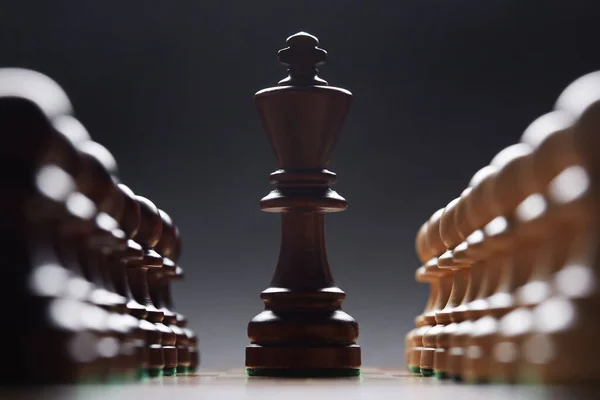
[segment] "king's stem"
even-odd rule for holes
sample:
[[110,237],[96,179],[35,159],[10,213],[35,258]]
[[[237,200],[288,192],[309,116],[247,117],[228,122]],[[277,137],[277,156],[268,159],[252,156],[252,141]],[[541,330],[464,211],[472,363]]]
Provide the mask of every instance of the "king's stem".
[[334,286],[334,280],[327,259],[325,244],[324,214],[313,211],[290,211],[282,213],[281,245],[278,263],[271,283],[271,287],[279,287],[302,291],[309,291]]

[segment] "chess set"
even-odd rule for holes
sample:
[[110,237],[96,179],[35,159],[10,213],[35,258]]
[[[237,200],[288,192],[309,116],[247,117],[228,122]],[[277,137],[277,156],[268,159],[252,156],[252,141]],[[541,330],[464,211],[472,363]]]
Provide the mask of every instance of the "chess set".
[[120,181],[117,163],[108,149],[95,141],[75,117],[69,98],[57,83],[36,71],[0,68],[0,130],[14,139],[2,147],[4,228],[1,232],[6,274],[3,296],[5,317],[19,327],[5,353],[13,362],[1,375],[5,385],[115,383],[131,388],[145,382],[150,391],[235,381],[290,384],[343,385],[384,381],[397,386],[467,387],[476,382],[571,384],[595,382],[600,376],[596,338],[600,335],[597,264],[598,193],[600,173],[596,159],[600,143],[600,74],[588,74],[568,86],[551,112],[535,120],[524,132],[521,142],[503,150],[476,174],[461,195],[434,213],[417,232],[416,251],[423,265],[416,272],[416,282],[429,284],[430,294],[423,313],[415,318],[415,328],[406,335],[405,364],[400,371],[362,367],[358,321],[341,309],[346,293],[336,285],[326,256],[324,214],[346,210],[346,200],[331,188],[337,177],[327,167],[352,102],[351,91],[331,86],[317,74],[328,57],[315,36],[302,32],[290,36],[277,57],[289,74],[275,86],[258,91],[253,98],[277,161],[277,169],[269,177],[275,188],[260,201],[262,211],[281,214],[281,248],[271,283],[260,295],[265,308],[249,321],[245,369],[216,373],[199,370],[201,347],[185,316],[176,311],[171,290],[185,276],[178,262],[183,248],[179,229],[167,212]]

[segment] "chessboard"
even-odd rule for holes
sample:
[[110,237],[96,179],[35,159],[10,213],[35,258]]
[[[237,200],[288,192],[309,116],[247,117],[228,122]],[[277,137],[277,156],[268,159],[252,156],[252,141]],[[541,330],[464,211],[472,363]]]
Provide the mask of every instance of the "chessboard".
[[597,389],[581,387],[486,385],[464,385],[414,375],[399,369],[370,367],[364,367],[359,377],[330,379],[289,379],[247,376],[244,369],[235,369],[220,371],[202,371],[187,376],[154,378],[141,382],[124,385],[94,385],[60,386],[12,391],[0,390],[0,399],[38,399],[42,392],[44,399],[125,400],[135,399],[154,400],[172,399],[183,400],[214,399],[284,399],[288,400],[303,399],[328,400],[341,399],[348,400],[357,399],[380,400],[392,399],[397,400],[451,398],[466,400],[486,399],[490,400],[511,398],[516,400],[571,399],[584,400],[597,398]]

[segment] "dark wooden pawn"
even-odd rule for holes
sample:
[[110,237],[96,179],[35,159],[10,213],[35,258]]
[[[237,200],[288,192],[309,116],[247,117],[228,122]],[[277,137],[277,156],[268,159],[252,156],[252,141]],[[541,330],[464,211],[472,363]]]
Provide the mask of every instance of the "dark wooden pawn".
[[3,228],[0,233],[3,262],[3,284],[0,293],[3,307],[3,320],[11,322],[2,329],[5,344],[2,348],[3,366],[0,381],[7,385],[61,383],[95,380],[99,379],[103,369],[97,358],[95,350],[100,338],[83,325],[81,317],[87,308],[77,299],[68,297],[68,288],[73,276],[57,256],[55,249],[62,239],[59,233],[66,224],[81,229],[91,225],[88,219],[71,211],[66,202],[75,192],[73,175],[79,168],[79,154],[73,143],[64,135],[52,126],[53,120],[71,113],[70,101],[60,87],[48,77],[33,71],[9,68],[0,70],[0,131],[10,133],[10,143],[0,149],[0,205],[3,215]]
[[146,317],[140,322],[145,331],[145,346],[148,352],[148,366],[147,373],[151,376],[163,376],[166,358],[162,343],[162,335],[166,327],[162,323],[165,314],[156,308],[151,300],[148,288],[148,269],[160,269],[162,265],[162,258],[154,249],[155,245],[159,242],[162,231],[162,222],[156,206],[151,201],[144,197],[136,195],[136,200],[140,208],[140,226],[133,239],[142,247],[144,254],[140,260],[135,259],[128,262],[127,275],[129,285],[132,295],[136,302],[144,306],[146,311]]
[[[125,304],[124,299],[116,294],[104,263],[104,255],[121,249],[125,243],[124,233],[119,228],[117,220],[121,211],[123,198],[116,188],[116,184],[110,170],[116,168],[114,160],[108,151],[101,145],[90,140],[77,143],[81,158],[80,167],[75,176],[75,181],[78,192],[76,197],[71,198],[70,207],[79,209],[78,213],[87,214],[93,223],[86,231],[65,229],[65,234],[69,239],[69,248],[65,249],[65,253],[76,252],[76,260],[71,262],[75,269],[79,269],[85,278],[92,283],[95,291],[91,296],[93,302],[110,311],[119,311],[123,309]],[[65,129],[64,134],[70,135],[70,131]]]
[[91,234],[80,237],[78,261],[87,279],[95,285],[90,299],[108,312],[106,323],[117,339],[118,346],[111,348],[107,343],[105,357],[110,358],[110,372],[112,379],[133,379],[135,372],[135,322],[127,317],[126,298],[118,294],[115,288],[110,269],[109,255],[122,251],[125,247],[127,240],[118,223],[123,210],[124,197],[117,185],[117,164],[110,152],[98,143],[88,140],[78,142],[77,146],[82,155],[82,166],[76,178],[77,186],[81,193],[93,202],[96,207],[95,228]]
[[115,290],[118,294],[126,299],[125,313],[133,319],[134,329],[133,335],[135,339],[133,352],[134,356],[134,366],[138,378],[146,377],[149,364],[149,357],[146,345],[146,335],[151,335],[156,329],[154,325],[146,322],[147,312],[145,306],[136,301],[131,292],[127,275],[127,264],[141,261],[145,255],[141,246],[133,240],[139,228],[141,216],[139,204],[131,188],[119,182],[118,188],[123,197],[123,209],[119,221],[119,226],[123,231],[127,240],[126,245],[123,249],[117,252],[113,252],[108,255],[107,261]]
[[162,332],[161,343],[165,358],[165,366],[163,370],[163,375],[172,376],[176,375],[178,366],[177,331],[182,331],[176,325],[176,314],[166,307],[163,300],[162,291],[167,276],[174,274],[175,270],[175,264],[168,259],[165,259],[161,252],[161,246],[169,246],[168,242],[173,242],[172,223],[166,214],[162,213],[157,209],[161,223],[161,235],[159,240],[154,249],[161,258],[161,268],[148,268],[147,277],[147,281],[149,296],[151,304],[163,314],[163,318],[157,325]]
[[249,345],[246,349],[246,366],[248,374],[255,376],[355,376],[360,374],[361,352],[356,342],[359,334],[359,326],[353,318],[342,310],[342,303],[346,295],[335,283],[326,255],[324,221],[324,213],[343,211],[347,206],[346,200],[330,188],[337,176],[326,168],[351,104],[352,94],[346,90],[329,86],[327,82],[317,76],[317,68],[325,63],[327,53],[319,47],[317,37],[302,32],[287,38],[288,47],[279,51],[278,60],[288,67],[288,77],[279,82],[279,86],[261,90],[255,94],[254,100],[278,162],[279,169],[271,174],[271,181],[277,188],[260,201],[262,211],[281,213],[282,231],[279,258],[270,287],[260,294],[266,309],[252,319],[248,326]]
[[177,266],[173,257],[178,256],[177,251],[179,247],[180,240],[179,231],[168,214],[164,210],[159,210],[162,221],[163,230],[160,241],[154,249],[163,257],[163,268],[155,284],[150,287],[150,294],[154,303],[165,315],[164,323],[174,332],[176,337],[177,359],[177,373],[188,373],[191,363],[188,338],[185,332],[177,323],[177,314],[174,308],[174,304],[171,293],[171,282],[176,276],[177,270]]
[[125,234],[126,242],[125,246],[119,251],[111,253],[110,258],[110,270],[115,290],[118,294],[126,299],[126,307],[127,313],[138,319],[144,319],[147,315],[146,307],[137,301],[132,294],[128,281],[127,266],[130,263],[141,262],[144,257],[144,251],[141,245],[134,240],[140,227],[141,219],[141,215],[140,206],[135,195],[131,189],[124,184],[119,183],[118,188],[123,198],[123,209],[119,221],[119,225],[121,229]]
[[65,296],[83,302],[85,308],[80,318],[80,323],[99,340],[93,352],[97,358],[98,370],[102,372],[99,377],[103,380],[116,378],[120,379],[129,374],[128,350],[132,345],[131,327],[117,315],[118,311],[114,297],[107,293],[99,276],[87,273],[87,266],[95,265],[100,261],[101,249],[94,244],[98,238],[109,234],[117,241],[119,229],[109,233],[98,225],[101,202],[106,200],[99,195],[91,199],[88,187],[101,183],[103,175],[110,175],[102,161],[97,159],[93,153],[83,151],[77,145],[83,141],[93,143],[84,127],[71,115],[62,115],[54,118],[52,122],[53,128],[67,139],[76,148],[78,160],[77,168],[70,170],[73,180],[74,192],[64,199],[65,207],[71,215],[59,224],[53,234],[53,245],[60,262],[67,266],[72,275]]
[[[170,273],[166,276],[167,282],[163,287],[162,298],[166,307],[175,312],[176,320],[176,326],[180,328],[185,336],[185,338],[178,339],[178,357],[181,352],[182,358],[178,360],[178,364],[183,367],[178,369],[184,373],[187,372],[192,373],[196,372],[200,364],[200,354],[198,346],[198,339],[196,333],[188,327],[188,320],[186,316],[180,313],[175,311],[174,303],[171,292],[171,281],[184,281],[184,270],[178,263],[181,255],[182,247],[182,242],[179,230],[172,222],[169,216],[165,213],[161,211],[161,215],[164,213],[164,219],[169,219],[172,226],[172,241],[164,242],[161,241],[157,247],[161,253],[165,255],[167,259],[166,263],[170,265]],[[187,368],[184,367],[188,364]]]

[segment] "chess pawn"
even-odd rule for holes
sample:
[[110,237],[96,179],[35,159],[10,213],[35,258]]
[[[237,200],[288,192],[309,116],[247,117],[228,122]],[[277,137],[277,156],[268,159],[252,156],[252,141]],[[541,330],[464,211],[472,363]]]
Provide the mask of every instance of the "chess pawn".
[[[531,253],[518,244],[513,214],[517,206],[527,195],[526,191],[518,190],[518,176],[531,150],[524,142],[503,149],[492,161],[491,165],[497,168],[497,172],[488,181],[488,190],[479,207],[490,208],[495,217],[482,228],[486,237],[484,243],[489,251],[488,258],[492,261],[487,264],[484,278],[489,285],[479,302],[477,312],[481,316],[473,323],[471,335],[468,340],[470,354],[476,357],[470,357],[465,366],[469,370],[467,379],[475,381],[488,381],[492,378],[491,367],[494,355],[496,334],[498,330],[498,320],[516,307],[512,295],[516,288],[525,282],[530,272],[527,266],[531,260]],[[472,210],[476,209],[474,204]]]
[[[512,194],[522,193],[521,197],[525,197],[513,210],[511,217],[516,243],[512,258],[512,271],[516,276],[505,283],[509,286],[506,292],[511,292],[510,300],[511,310],[499,320],[493,341],[495,342],[491,364],[492,377],[496,381],[514,383],[517,379],[517,365],[522,356],[521,351],[524,335],[531,323],[532,317],[531,309],[550,294],[551,275],[558,265],[563,264],[566,256],[565,247],[560,244],[563,234],[555,235],[561,229],[554,229],[555,224],[549,219],[548,204],[545,194],[552,177],[547,168],[542,166],[541,172],[533,173],[538,169],[540,156],[554,146],[542,145],[553,132],[566,128],[571,124],[572,118],[561,112],[552,112],[542,116],[530,124],[520,140],[534,150],[529,156],[519,159],[515,166],[516,176],[513,182],[506,181],[506,186],[510,185]],[[557,236],[556,245],[547,246],[553,241],[552,236]]]
[[144,249],[134,240],[140,227],[141,217],[140,205],[135,195],[129,187],[121,183],[117,185],[123,196],[123,208],[119,224],[127,239],[126,247],[119,252],[112,253],[110,257],[110,266],[112,278],[117,293],[126,299],[126,314],[135,320],[134,333],[135,340],[134,344],[135,364],[138,379],[145,377],[149,368],[149,350],[146,346],[146,338],[156,335],[156,327],[146,321],[148,315],[145,305],[140,304],[133,295],[129,284],[128,273],[129,265],[135,265],[142,262],[144,257]]
[[[188,327],[188,320],[186,316],[177,312],[176,315],[176,324],[183,332],[187,341],[187,349],[185,339],[181,338],[178,343],[178,373],[195,373],[199,367],[200,363],[200,353],[198,347],[198,339],[196,333]],[[169,276],[171,281],[182,281],[184,278],[184,271],[182,267],[177,264],[179,258],[181,253],[181,241],[177,230],[177,236],[176,246],[170,255],[170,260],[175,263],[175,273]],[[167,285],[163,298],[170,310],[174,310],[173,302],[170,290],[170,286]],[[185,368],[188,358],[189,360],[189,366]],[[179,364],[183,367],[179,368]],[[181,359],[179,356],[181,353]],[[183,361],[180,363],[179,360]]]
[[[567,186],[561,177],[562,173],[579,164],[578,156],[574,146],[571,126],[575,119],[564,112],[555,112],[547,115],[536,136],[537,146],[532,156],[531,176],[528,183],[535,188],[538,195],[536,201],[521,205],[521,227],[537,237],[540,242],[538,256],[530,280],[519,290],[518,297],[520,308],[514,313],[507,316],[503,323],[504,342],[514,343],[517,350],[508,379],[515,381],[535,379],[531,371],[536,370],[537,365],[530,369],[528,359],[539,357],[539,352],[527,348],[538,349],[536,345],[528,346],[529,342],[537,337],[534,331],[535,309],[552,298],[556,294],[555,275],[565,267],[579,232],[578,218],[573,219],[569,211],[574,209],[554,200],[551,188],[566,187],[568,192],[570,179],[567,172]],[[578,201],[573,201],[576,210]],[[530,134],[529,140],[535,135]]]
[[477,229],[466,239],[469,248],[479,247],[482,251],[480,260],[471,266],[471,270],[480,272],[480,280],[477,286],[475,298],[467,304],[466,314],[468,319],[473,322],[469,335],[465,336],[465,354],[463,360],[463,379],[472,382],[481,382],[487,379],[481,371],[485,370],[488,359],[482,355],[479,346],[474,342],[475,326],[479,320],[489,314],[489,307],[488,298],[495,291],[500,280],[500,266],[504,263],[506,256],[506,247],[501,235],[496,235],[491,239],[488,234],[493,231],[488,226],[496,217],[495,208],[490,206],[488,201],[496,179],[498,170],[497,166],[492,164],[484,171],[480,171],[474,177],[477,182],[473,182],[472,189],[465,202],[466,208],[465,217],[469,220],[469,224]]
[[[177,271],[177,266],[171,259],[166,258],[164,265],[166,271],[159,295],[161,299],[161,309],[165,314],[165,323],[174,333],[176,337],[175,345],[177,350],[177,363],[176,370],[177,374],[186,374],[191,372],[192,362],[192,354],[194,355],[193,370],[194,372],[198,366],[197,352],[195,340],[195,334],[188,332],[179,324],[179,314],[173,311],[173,303],[170,286],[170,282],[176,277]],[[190,350],[190,341],[194,348]]]
[[94,286],[90,300],[104,309],[107,313],[107,327],[114,335],[114,342],[107,338],[103,352],[109,359],[111,379],[120,380],[131,380],[135,375],[134,361],[135,335],[135,322],[127,315],[126,308],[127,299],[116,292],[112,276],[109,256],[124,249],[128,240],[118,224],[123,208],[124,197],[117,187],[117,164],[109,151],[101,145],[89,139],[76,143],[82,157],[82,166],[76,180],[79,190],[96,205],[97,213],[95,217],[96,226],[92,233],[81,237],[77,262],[81,267],[85,276]]
[[246,349],[246,370],[249,375],[355,376],[360,373],[361,357],[360,347],[356,343],[360,331],[357,322],[340,308],[346,294],[335,284],[326,254],[324,224],[324,213],[342,211],[347,208],[347,201],[329,187],[335,180],[335,174],[326,169],[351,103],[352,95],[347,90],[331,87],[317,75],[317,67],[324,64],[327,53],[318,47],[318,39],[303,32],[287,38],[288,47],[278,52],[279,61],[288,67],[289,76],[279,82],[279,86],[262,90],[255,94],[254,99],[280,168],[271,175],[271,181],[278,187],[260,201],[262,211],[281,213],[282,239],[278,263],[269,288],[260,294],[266,309],[252,319],[248,326],[249,345]]
[[597,311],[600,301],[598,290],[598,276],[597,243],[599,222],[597,189],[598,185],[597,159],[592,155],[599,149],[597,135],[600,124],[600,77],[598,73],[592,73],[578,79],[563,92],[556,107],[575,116],[577,120],[571,128],[553,133],[554,143],[560,141],[562,147],[550,158],[545,160],[546,168],[560,171],[547,188],[549,210],[559,221],[558,227],[565,230],[562,245],[568,247],[566,262],[553,275],[553,294],[534,309],[532,332],[527,335],[523,345],[524,359],[521,364],[521,379],[540,381],[544,383],[597,383],[600,378],[600,368],[596,361],[600,352],[595,344],[600,333]]
[[155,249],[163,258],[163,265],[164,271],[163,278],[157,288],[157,292],[153,298],[159,298],[160,309],[165,313],[165,324],[176,334],[177,362],[177,374],[183,374],[188,373],[192,362],[190,354],[190,345],[188,336],[183,328],[178,325],[178,315],[175,311],[174,304],[171,293],[171,282],[182,275],[181,268],[175,263],[179,260],[181,245],[181,239],[178,228],[174,225],[170,216],[162,210],[159,210],[162,221],[163,231],[160,240]]
[[[84,156],[77,146],[79,142],[92,140],[87,131],[77,119],[70,115],[61,115],[56,117],[51,121],[56,135],[62,137],[61,142],[68,142],[72,150],[68,150],[64,144],[58,149],[47,149],[54,155],[39,173],[38,179],[46,181],[49,187],[58,188],[69,187],[73,190],[62,198],[62,208],[68,210],[66,214],[56,211],[54,215],[60,218],[61,222],[56,226],[52,236],[56,238],[59,255],[68,259],[68,264],[72,264],[71,259],[76,253],[82,238],[90,236],[99,229],[96,222],[97,208],[93,201],[80,191],[79,183],[80,177],[85,167]],[[66,165],[62,163],[60,171],[55,169],[57,159],[66,156],[70,160]],[[81,275],[82,271],[78,266],[72,269],[77,275]],[[57,156],[62,153],[64,156]]]
[[[125,242],[124,233],[119,227],[117,220],[120,212],[122,198],[116,188],[115,177],[111,174],[116,173],[116,163],[106,148],[99,144],[90,140],[86,140],[76,143],[80,154],[81,163],[75,177],[79,197],[72,202],[79,202],[82,209],[93,217],[93,226],[87,231],[81,231],[67,230],[76,249],[76,260],[79,270],[94,287],[91,301],[113,311],[120,310],[124,305],[124,299],[116,294],[112,288],[112,282],[107,279],[106,270],[103,261],[104,255],[120,249]],[[65,135],[82,136],[78,128],[73,134],[72,125],[61,124]]]
[[[405,351],[406,363],[410,372],[420,375],[420,362],[423,345],[422,339],[423,333],[431,324],[428,325],[425,315],[431,312],[435,303],[437,296],[437,282],[433,282],[434,275],[427,271],[425,267],[421,266],[415,273],[415,280],[420,283],[429,283],[429,296],[423,313],[415,318],[415,328],[410,331],[406,337],[406,346]],[[426,242],[427,222],[422,225],[417,234],[416,241],[416,251],[420,261],[424,264],[432,257]]]
[[[68,170],[73,174],[75,189],[65,201],[65,206],[72,215],[61,222],[55,232],[54,246],[62,263],[69,266],[73,274],[67,287],[76,289],[68,289],[67,297],[72,297],[78,301],[84,301],[81,307],[86,309],[80,315],[80,323],[89,331],[90,337],[98,338],[94,351],[98,359],[99,370],[103,371],[100,378],[104,380],[121,373],[125,367],[120,356],[120,339],[125,342],[129,332],[128,328],[110,306],[97,301],[98,286],[82,280],[80,276],[80,267],[95,258],[94,253],[97,249],[92,245],[93,239],[107,233],[117,242],[120,232],[115,224],[111,227],[115,230],[108,233],[98,225],[97,211],[100,203],[100,198],[91,199],[81,191],[86,189],[81,177],[88,178],[102,186],[101,173],[109,174],[94,152],[88,152],[80,148],[74,137],[90,139],[88,133],[77,120],[68,115],[56,116],[52,122],[52,127],[76,147],[78,161],[77,167]],[[52,184],[60,187],[59,181]]]
[[148,279],[149,293],[153,303],[164,315],[163,323],[171,332],[168,334],[163,335],[163,347],[175,348],[175,358],[170,360],[165,359],[165,375],[174,375],[181,371],[188,371],[190,365],[188,340],[183,330],[177,324],[177,314],[171,309],[172,301],[170,294],[170,280],[176,275],[176,263],[170,258],[177,250],[179,236],[177,228],[174,225],[170,216],[165,211],[158,209],[162,222],[162,232],[160,240],[155,247],[155,251],[163,257],[163,264],[162,268],[153,272],[149,272]]
[[440,219],[440,237],[444,244],[448,250],[438,257],[438,267],[441,269],[448,269],[452,271],[452,289],[447,303],[444,308],[436,314],[436,320],[445,326],[438,334],[436,340],[437,347],[434,357],[434,374],[439,379],[444,379],[450,376],[454,376],[450,363],[451,338],[456,332],[458,328],[458,324],[464,320],[457,315],[455,311],[462,302],[465,295],[468,283],[468,272],[469,263],[461,262],[453,257],[454,249],[462,242],[462,238],[458,231],[454,222],[457,208],[462,198],[460,197],[453,200],[445,207]]
[[136,378],[144,377],[149,366],[149,359],[148,350],[145,345],[145,340],[147,328],[147,324],[141,321],[147,317],[146,307],[137,302],[131,292],[127,276],[128,264],[142,261],[144,252],[141,246],[133,240],[139,228],[141,216],[139,204],[136,199],[135,195],[128,186],[120,183],[116,186],[122,198],[122,208],[118,223],[125,235],[126,243],[120,250],[111,252],[106,255],[106,266],[115,292],[125,300],[125,305],[122,311],[123,318],[131,327],[131,335],[133,339],[131,345],[129,363]]
[[482,229],[477,229],[469,215],[468,205],[473,189],[495,172],[495,168],[488,165],[475,173],[466,189],[461,194],[460,199],[455,206],[454,215],[454,225],[458,234],[463,241],[452,250],[452,260],[454,264],[466,267],[468,272],[466,289],[462,300],[452,311],[451,318],[457,321],[456,330],[451,330],[448,342],[449,347],[448,374],[453,380],[459,381],[464,378],[464,370],[466,362],[467,341],[472,331],[473,325],[473,320],[470,309],[472,302],[476,299],[481,287],[487,252],[483,244],[484,236]]
[[[79,191],[96,204],[97,213],[95,217],[96,223],[96,232],[90,236],[85,244],[96,251],[96,254],[104,254],[124,249],[127,241],[123,232],[120,228],[118,222],[122,212],[124,199],[118,188],[117,164],[111,153],[103,146],[96,142],[89,140],[76,144],[82,156],[82,165],[76,180]],[[112,300],[124,301],[113,290],[111,281],[106,273],[106,268],[100,262],[97,272],[100,278],[100,282],[107,292],[111,293]]]
[[[107,336],[104,330],[97,331],[83,322],[83,317],[103,320],[102,310],[72,298],[60,296],[58,292],[51,292],[68,284],[67,272],[56,257],[48,243],[30,242],[28,248],[24,248],[13,242],[3,241],[4,244],[11,245],[11,250],[4,258],[5,262],[20,261],[19,266],[25,267],[20,256],[24,252],[28,253],[30,274],[26,283],[31,292],[15,296],[14,288],[8,292],[13,294],[11,301],[18,302],[20,312],[25,313],[30,320],[19,333],[19,337],[10,344],[16,348],[3,351],[4,356],[15,355],[11,360],[11,368],[15,368],[20,376],[16,376],[5,367],[1,381],[8,385],[96,383],[102,382],[106,376],[107,366],[98,350]],[[12,281],[11,285],[16,285],[21,282]],[[13,323],[20,321],[14,318]]]
[[[11,145],[2,147],[0,159],[3,173],[3,182],[36,195],[28,197],[26,201],[18,196],[5,196],[0,204],[8,209],[22,209],[27,219],[35,224],[44,224],[52,231],[47,233],[53,237],[58,237],[65,226],[75,226],[82,231],[93,225],[93,221],[76,207],[68,207],[77,193],[73,178],[80,166],[80,155],[71,139],[55,127],[59,121],[71,119],[72,107],[68,98],[58,84],[46,76],[34,71],[15,68],[0,68],[0,98],[3,104],[0,113],[3,132],[19,132],[12,135]],[[7,223],[11,217],[20,218],[20,213],[6,213],[5,218]]]
[[144,254],[142,259],[130,260],[127,265],[127,278],[132,295],[136,302],[145,307],[145,317],[141,313],[134,316],[140,318],[140,327],[144,332],[145,336],[144,341],[148,354],[148,365],[147,374],[153,377],[162,376],[165,365],[165,354],[162,344],[163,333],[167,328],[162,323],[165,314],[156,308],[150,298],[148,287],[148,269],[158,269],[162,267],[162,257],[154,250],[154,246],[159,242],[162,231],[162,221],[155,205],[145,197],[135,195],[135,198],[140,208],[140,225],[133,239],[142,247]]
[[[87,279],[81,266],[87,262],[87,257],[90,253],[89,239],[95,235],[106,233],[97,226],[97,208],[93,201],[81,192],[81,179],[82,171],[87,171],[88,166],[86,157],[94,159],[77,148],[76,152],[78,160],[77,167],[69,170],[74,190],[64,201],[65,207],[69,212],[69,216],[61,220],[52,234],[54,247],[58,261],[69,269],[69,280],[63,297],[79,304],[79,322],[85,331],[86,339],[80,339],[88,344],[90,354],[94,354],[94,363],[86,363],[93,376],[92,380],[101,380],[112,379],[115,373],[124,372],[119,357],[119,339],[127,336],[127,327],[106,304],[99,304],[95,295],[99,288]],[[90,138],[83,126],[70,115],[57,116],[52,122],[54,129],[75,146],[74,136]],[[47,176],[53,187],[61,187],[61,182],[55,181],[56,176]]]
[[[78,155],[74,145],[50,126],[52,119],[70,111],[70,104],[62,89],[47,77],[32,71],[12,69],[0,69],[0,132],[12,132],[11,144],[1,148],[2,192],[11,194],[0,199],[3,210],[3,229],[1,235],[3,260],[7,275],[4,289],[1,293],[3,305],[17,304],[4,308],[3,318],[10,323],[3,332],[12,340],[2,349],[7,368],[3,369],[1,381],[7,384],[39,384],[70,383],[97,379],[101,372],[94,350],[98,339],[80,323],[84,305],[75,299],[63,298],[70,278],[69,272],[55,256],[53,238],[58,226],[70,218],[77,219],[65,206],[64,201],[74,193],[74,183],[68,172],[77,167]],[[74,348],[73,343],[85,345]],[[58,311],[69,309],[69,314]]]
[[148,289],[152,305],[161,312],[164,316],[162,320],[156,324],[161,332],[161,343],[165,360],[165,365],[163,369],[163,375],[168,376],[175,376],[177,372],[178,362],[178,351],[176,346],[177,342],[177,333],[172,329],[174,328],[179,332],[184,333],[176,325],[176,315],[164,307],[161,291],[163,282],[168,274],[174,274],[175,265],[168,260],[166,266],[163,262],[162,268],[148,269],[147,279]]
[[[185,338],[180,338],[178,342],[177,352],[178,356],[178,373],[195,373],[199,367],[200,363],[200,353],[198,347],[198,338],[194,331],[188,327],[188,320],[186,316],[177,312],[176,315],[176,325],[185,333]],[[175,246],[171,246],[167,249],[161,248],[162,252],[168,255],[170,261],[175,262],[175,273],[167,276],[170,281],[181,281],[185,278],[183,268],[177,263],[181,254],[181,239],[177,228],[175,225],[175,233],[176,235]],[[170,289],[170,285],[165,285],[165,289],[163,299],[170,310],[174,310],[173,302]],[[187,360],[189,360],[189,365],[186,369]]]
[[439,278],[432,268],[427,268],[427,264],[417,269],[415,276],[415,280],[420,283],[428,283],[430,288],[430,294],[424,312],[415,319],[416,325],[416,329],[410,333],[411,343],[410,363],[409,366],[410,371],[417,374],[422,374],[421,367],[421,360],[424,347],[423,340],[424,333],[435,324],[435,319],[433,313],[439,290]]
[[[80,156],[72,141],[52,126],[53,121],[72,111],[70,101],[60,86],[48,77],[33,71],[14,68],[0,68],[0,126],[3,132],[12,132],[10,144],[0,148],[1,181],[6,193],[15,193],[10,196],[2,196],[0,203],[4,211],[3,222],[11,225],[26,236],[46,235],[48,240],[53,238],[59,227],[71,218],[76,219],[66,206],[65,202],[76,190],[71,174],[79,168]],[[82,218],[76,222],[84,223]]]
[[421,352],[420,366],[421,374],[426,377],[432,376],[434,372],[434,357],[437,350],[437,336],[443,329],[445,325],[442,321],[437,318],[437,313],[446,307],[452,288],[452,271],[440,269],[438,265],[438,256],[442,255],[446,250],[445,246],[440,237],[440,219],[443,213],[444,209],[438,209],[431,217],[428,222],[426,236],[427,242],[430,252],[434,255],[425,265],[426,270],[433,275],[437,288],[437,295],[433,307],[429,312],[425,314],[425,319],[428,324],[424,326],[422,339],[423,345]]

